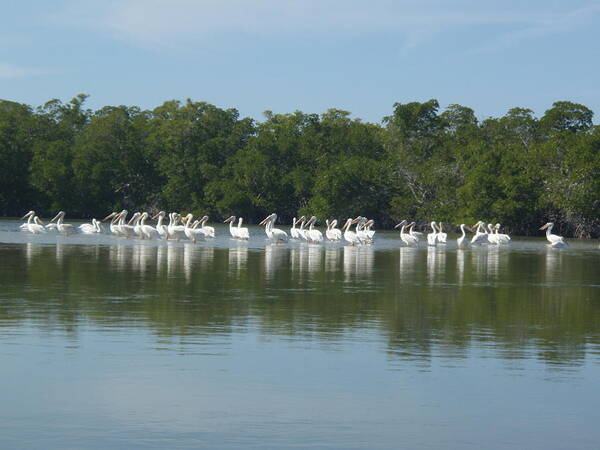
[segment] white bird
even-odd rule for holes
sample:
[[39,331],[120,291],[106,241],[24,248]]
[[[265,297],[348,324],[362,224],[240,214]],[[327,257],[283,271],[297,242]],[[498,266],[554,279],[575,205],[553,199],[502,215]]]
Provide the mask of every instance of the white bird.
[[99,221],[94,218],[93,218],[91,223],[86,223],[79,225],[78,229],[79,229],[81,233],[86,234],[90,234],[101,233],[102,231],[100,225],[100,221]]
[[300,240],[302,240],[307,241],[308,239],[307,230],[303,229],[306,223],[307,225],[305,216],[303,216],[299,219],[300,223],[300,228],[297,229],[297,234]]
[[30,225],[35,223],[34,221],[35,211],[31,210],[22,217],[21,220],[29,219],[25,223],[21,224],[19,228],[20,228],[21,231],[30,231],[29,226]]
[[488,233],[487,236],[488,242],[492,244],[499,244],[498,236],[494,233],[494,229],[492,224],[488,222],[487,229]]
[[[400,237],[403,242],[408,246],[417,246],[418,244],[418,239],[410,234],[411,233],[405,233],[405,228],[407,227],[407,221],[403,220],[394,227],[396,229],[399,227],[401,227],[400,233]],[[409,225],[408,225],[409,228],[411,226]]]
[[229,223],[229,230],[232,237],[237,239],[238,238],[237,231],[237,227],[234,227],[234,223],[236,219],[236,216],[231,216],[224,220],[224,223]]
[[465,224],[461,224],[460,227],[462,234],[458,239],[457,237],[457,244],[458,248],[464,248],[468,247],[468,241],[466,238],[465,228]]
[[326,237],[331,241],[337,241],[341,240],[342,236],[341,230],[340,230],[336,228],[337,223],[337,219],[335,219],[330,222],[327,219],[326,222],[328,227],[326,231]]
[[373,230],[371,229],[374,224],[374,220],[372,218],[365,223],[364,229],[370,241],[373,242],[374,238],[375,230]]
[[208,237],[214,238],[215,236],[215,231],[214,227],[210,226],[207,226],[206,223],[209,219],[209,216],[206,215],[199,219],[199,225],[201,225],[200,229],[204,232],[205,236]]
[[436,223],[437,222],[433,221],[430,223],[431,229],[432,227],[433,232],[427,235],[428,245],[432,246],[436,245],[437,239],[437,234],[438,232],[436,227]]
[[443,232],[443,227],[442,222],[440,222],[437,227],[438,228],[437,241],[442,244],[446,244],[447,238],[447,233]]
[[510,235],[506,234],[499,233],[500,225],[501,224],[497,223],[494,228],[495,229],[495,233],[497,237],[499,245],[500,244],[508,244],[511,240]]
[[359,238],[356,233],[350,230],[350,226],[359,220],[357,219],[348,218],[344,226],[342,227],[341,231],[344,231],[343,236],[345,241],[349,243],[354,246],[354,245],[361,244],[361,240]]
[[371,243],[373,243],[372,242],[364,228],[367,221],[366,217],[360,216],[356,218],[356,226],[355,231],[362,244]]
[[477,226],[477,228],[474,235],[471,240],[471,245],[487,243],[488,241],[488,236],[486,232],[485,231],[484,223],[482,221],[478,221],[473,227]]
[[416,231],[413,230],[415,225],[415,222],[412,222],[409,227],[409,234],[419,240],[422,238],[423,234],[423,233]]
[[301,236],[298,228],[296,228],[296,224],[300,223],[301,221],[305,220],[305,216],[301,216],[301,217],[297,219],[294,216],[293,221],[292,227],[290,230],[290,237],[294,239],[302,239],[302,236]]
[[117,231],[118,235],[127,238],[131,238],[136,237],[136,232],[135,234],[134,228],[131,224],[135,217],[135,213],[130,222],[126,223],[125,222],[128,212],[127,210],[122,210],[119,214],[119,219],[118,224],[115,228]]
[[306,233],[308,241],[314,243],[318,243],[322,242],[323,238],[322,232],[320,230],[314,229],[314,223],[315,225],[317,219],[316,216],[312,216],[309,220],[308,222],[309,226],[309,231],[308,229]]
[[236,232],[238,239],[247,240],[249,239],[249,232],[248,228],[244,227],[242,227],[243,219],[244,218],[240,217],[238,219],[238,224]]
[[567,245],[563,237],[558,235],[552,234],[552,230],[555,223],[549,222],[540,228],[540,230],[546,230],[546,237],[552,247],[557,248],[561,248]]
[[170,220],[169,224],[167,228],[168,232],[169,239],[174,239],[177,241],[186,237],[184,231],[184,226],[178,224],[181,218],[179,214],[175,212],[169,213]]
[[157,219],[156,231],[157,231],[161,239],[168,239],[168,229],[167,225],[163,224],[163,221],[166,215],[166,211],[161,211],[155,215],[152,219],[153,220]]
[[143,212],[140,218],[139,225],[140,232],[144,239],[160,239],[160,234],[157,229],[150,225],[144,222],[149,218],[149,214],[147,212]]
[[54,222],[56,219],[56,228],[58,232],[67,236],[75,233],[75,229],[73,225],[64,223],[65,212],[60,210],[57,214],[50,222]]
[[286,232],[280,229],[274,227],[277,217],[277,213],[273,213],[267,217],[258,225],[265,225],[265,231],[267,235],[270,240],[276,243],[283,243],[288,242],[288,236]]
[[192,223],[193,219],[193,214],[189,213],[183,218],[184,226],[184,233],[186,237],[194,243],[198,240],[205,240],[206,235],[200,228],[196,228],[200,223],[200,221],[195,221],[197,222]]

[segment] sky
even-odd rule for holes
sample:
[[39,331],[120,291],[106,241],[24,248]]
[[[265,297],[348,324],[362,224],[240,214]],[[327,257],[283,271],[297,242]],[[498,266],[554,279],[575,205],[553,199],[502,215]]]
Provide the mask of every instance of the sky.
[[442,109],[453,103],[473,108],[479,118],[497,117],[518,106],[532,109],[539,118],[555,101],[566,100],[582,103],[600,115],[600,0],[516,0],[366,0],[102,0],[62,0],[44,1],[24,0],[17,2],[5,2],[0,20],[0,98],[36,106],[56,97],[65,102],[81,92],[90,95],[86,106],[96,109],[106,105],[135,105],[149,110],[170,99],[206,101],[222,108],[237,108],[241,115],[261,120],[263,111],[321,113],[330,108],[343,109],[366,121],[379,122],[392,112],[394,102],[438,100]]

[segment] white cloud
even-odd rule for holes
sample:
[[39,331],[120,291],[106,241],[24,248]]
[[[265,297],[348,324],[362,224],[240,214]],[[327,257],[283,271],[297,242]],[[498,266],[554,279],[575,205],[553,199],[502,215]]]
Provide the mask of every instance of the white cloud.
[[25,67],[7,63],[0,63],[0,79],[11,79],[20,78],[38,75],[47,74],[49,71],[38,69]]
[[413,47],[444,32],[470,26],[500,25],[516,28],[516,32],[500,36],[499,41],[508,42],[547,33],[549,29],[559,32],[568,31],[588,14],[595,14],[600,3],[594,1],[588,6],[572,12],[539,7],[527,9],[521,2],[478,2],[471,0],[456,0],[452,2],[437,0],[416,1],[405,0],[259,0],[107,0],[103,2],[72,2],[67,9],[59,14],[61,22],[99,29],[120,39],[151,47],[174,46],[203,43],[215,38],[223,38],[233,34],[275,37],[293,34],[308,38],[316,37],[334,39],[339,36],[359,35],[382,32],[404,36],[404,46]]

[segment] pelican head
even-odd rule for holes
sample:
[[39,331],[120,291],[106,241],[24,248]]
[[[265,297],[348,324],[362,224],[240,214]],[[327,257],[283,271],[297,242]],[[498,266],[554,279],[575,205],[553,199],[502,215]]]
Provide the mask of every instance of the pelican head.
[[163,218],[166,216],[166,212],[164,211],[160,211],[154,216],[153,216],[151,220],[155,220],[160,217],[164,217]]
[[56,215],[50,222],[54,222],[56,220],[65,216],[65,212],[63,211],[59,211]]
[[277,215],[276,213],[272,213],[259,223],[260,226],[265,225],[270,222],[275,222]]
[[35,215],[35,211],[31,210],[22,217],[21,220],[23,220],[30,217],[31,216]]
[[102,222],[103,222],[116,216],[117,216],[118,213],[114,212],[113,212],[107,216],[103,219],[102,218]]
[[234,215],[231,216],[224,220],[224,223],[234,222],[236,220],[236,216],[232,216]]
[[406,220],[402,220],[401,222],[396,225],[395,225],[394,229],[396,229],[407,223],[407,221]]
[[553,222],[549,222],[547,223],[538,230],[544,230],[548,228],[552,228],[554,224]]

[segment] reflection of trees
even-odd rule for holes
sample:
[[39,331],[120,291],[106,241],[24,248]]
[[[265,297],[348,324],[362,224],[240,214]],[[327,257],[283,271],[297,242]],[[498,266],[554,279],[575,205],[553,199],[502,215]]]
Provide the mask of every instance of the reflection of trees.
[[371,248],[267,246],[266,250],[252,250],[244,246],[225,248],[162,243],[158,245],[77,246],[4,245],[0,262],[0,326],[32,323],[40,328],[63,329],[75,333],[82,321],[117,327],[135,321],[159,334],[176,336],[224,333],[256,327],[265,334],[296,335],[323,341],[341,339],[340,334],[360,335],[375,328],[386,337],[390,357],[424,361],[436,355],[463,357],[473,345],[489,348],[502,358],[519,359],[533,355],[555,364],[579,362],[586,356],[586,346],[600,344],[600,304],[589,300],[599,297],[597,283],[600,273],[597,256],[555,252],[526,254],[500,249],[461,251],[402,248],[398,251],[375,251]]

